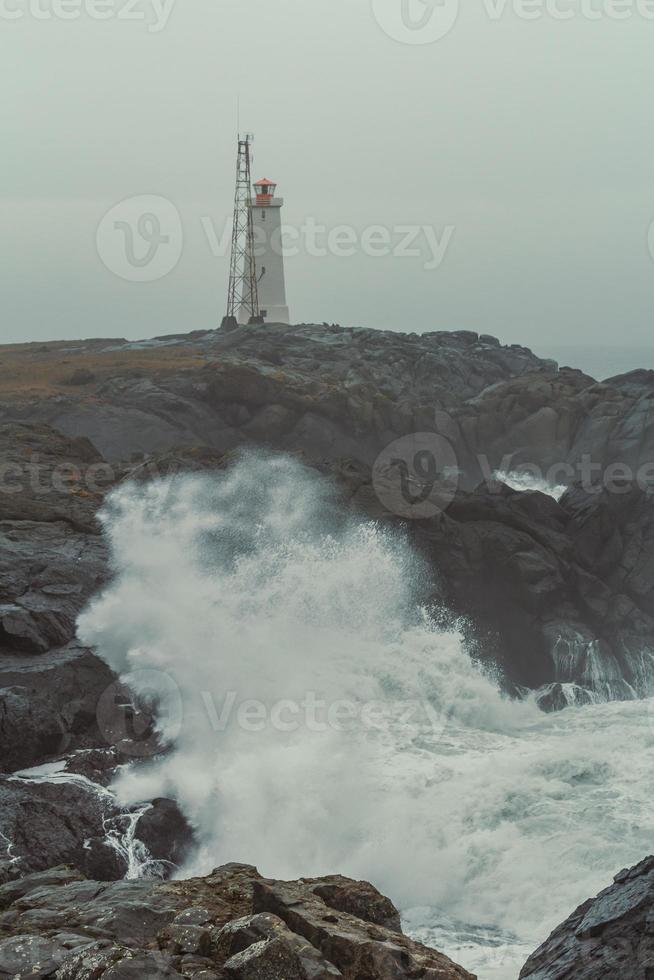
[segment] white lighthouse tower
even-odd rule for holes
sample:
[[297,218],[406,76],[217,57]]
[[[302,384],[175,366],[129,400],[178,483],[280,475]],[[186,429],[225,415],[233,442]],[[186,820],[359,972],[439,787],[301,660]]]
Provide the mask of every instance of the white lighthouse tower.
[[277,184],[267,179],[263,179],[254,184],[256,197],[250,203],[252,216],[256,262],[257,285],[260,311],[266,322],[290,323],[289,309],[287,304],[286,293],[281,218],[281,210],[285,199],[275,196]]

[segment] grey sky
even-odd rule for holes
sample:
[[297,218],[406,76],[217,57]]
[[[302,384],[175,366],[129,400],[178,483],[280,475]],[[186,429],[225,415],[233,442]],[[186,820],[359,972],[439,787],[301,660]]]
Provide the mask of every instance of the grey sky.
[[[358,234],[371,225],[384,225],[396,247],[398,226],[425,225],[448,247],[438,269],[427,246],[419,257],[361,255],[360,239],[349,257],[299,254],[287,260],[287,285],[292,318],[397,329],[474,329],[548,350],[563,344],[649,344],[654,300],[654,263],[648,250],[648,229],[654,217],[653,142],[650,107],[653,76],[654,19],[646,19],[647,0],[560,0],[535,21],[527,20],[510,0],[466,0],[450,33],[433,43],[407,44],[388,36],[377,21],[371,0],[176,0],[166,23],[157,0],[140,0],[131,12],[121,0],[62,0],[74,20],[36,18],[60,0],[0,0],[1,123],[4,139],[0,252],[3,305],[0,341],[101,335],[135,337],[216,326],[224,310],[228,257],[212,254],[208,225],[220,239],[232,206],[236,94],[240,90],[242,127],[256,132],[254,175],[278,179],[287,223],[301,230],[309,219],[328,228],[350,224]],[[176,205],[184,226],[181,259],[169,275],[151,282],[129,282],[112,273],[97,254],[96,231],[105,212],[126,197],[160,195]],[[391,34],[402,0],[373,0]],[[433,17],[451,14],[455,0],[446,0]],[[415,17],[426,11],[422,0],[411,0]],[[568,21],[552,15],[552,9],[574,12]]]

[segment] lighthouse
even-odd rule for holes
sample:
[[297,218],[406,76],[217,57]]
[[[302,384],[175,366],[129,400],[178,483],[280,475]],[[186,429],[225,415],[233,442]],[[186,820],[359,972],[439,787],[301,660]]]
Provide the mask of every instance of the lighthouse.
[[290,324],[290,319],[286,296],[281,215],[284,199],[276,196],[277,184],[267,179],[262,179],[254,184],[255,195],[250,202],[256,263],[257,286],[260,311],[266,322]]

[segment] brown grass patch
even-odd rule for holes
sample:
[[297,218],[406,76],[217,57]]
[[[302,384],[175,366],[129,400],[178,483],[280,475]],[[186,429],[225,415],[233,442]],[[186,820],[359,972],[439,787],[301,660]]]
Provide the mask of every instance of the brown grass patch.
[[[0,346],[0,398],[14,397],[18,398],[43,397],[56,394],[66,394],[72,398],[87,398],[96,394],[99,387],[111,377],[142,375],[146,378],[160,377],[172,373],[201,368],[207,364],[207,357],[183,345],[139,350],[106,350],[112,341],[94,341],[39,343]],[[64,383],[75,371],[91,371],[95,377],[91,383],[79,386]]]

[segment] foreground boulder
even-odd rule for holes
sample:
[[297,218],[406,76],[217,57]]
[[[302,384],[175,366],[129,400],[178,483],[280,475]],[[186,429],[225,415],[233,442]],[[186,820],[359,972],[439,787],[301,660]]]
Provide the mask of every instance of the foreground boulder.
[[654,974],[654,935],[652,931],[652,919],[654,915],[654,857],[649,857],[635,867],[621,872],[616,876],[612,885],[580,906],[566,921],[556,928],[545,942],[530,958],[520,973],[520,980],[605,980],[612,978],[623,980],[649,980]]
[[235,864],[216,869],[209,877],[163,884],[146,880],[105,883],[86,880],[77,872],[62,867],[0,886],[0,978],[29,976],[65,980],[140,980],[187,977],[210,980],[324,980],[341,977],[347,980],[399,980],[419,977],[423,980],[476,980],[442,954],[409,940],[400,932],[398,910],[371,885],[339,877],[282,882],[262,878],[253,866]]

